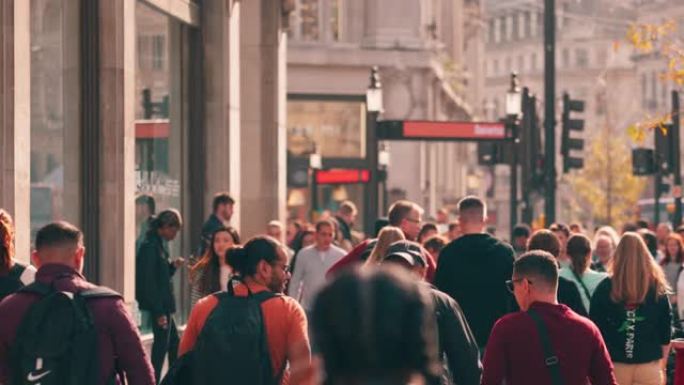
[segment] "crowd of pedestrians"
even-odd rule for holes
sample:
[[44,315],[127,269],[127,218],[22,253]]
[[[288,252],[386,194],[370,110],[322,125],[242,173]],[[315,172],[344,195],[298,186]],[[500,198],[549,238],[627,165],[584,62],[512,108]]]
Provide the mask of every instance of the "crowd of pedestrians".
[[[546,230],[517,225],[509,242],[499,239],[488,229],[487,206],[482,199],[470,195],[459,202],[454,219],[446,209],[437,211],[434,222],[423,222],[427,214],[416,202],[396,201],[367,237],[354,227],[358,212],[353,202],[343,201],[335,212],[323,213],[314,224],[296,221],[264,223],[263,233],[244,241],[231,222],[236,202],[228,193],[218,193],[212,203],[212,212],[198,233],[200,241],[190,258],[173,257],[168,247],[184,226],[181,214],[172,208],[157,213],[153,197],[144,195],[135,200],[140,229],[136,241],[136,299],[142,315],[139,325],[151,329],[154,343],[147,354],[138,327],[119,294],[88,282],[82,274],[85,252],[81,230],[65,222],[50,223],[38,231],[30,265],[15,261],[13,223],[8,213],[0,209],[0,384],[111,384],[360,385],[477,385],[562,385],[661,385],[672,382],[672,346],[684,348],[675,338],[680,332],[684,305],[684,241],[668,224],[659,224],[653,233],[644,220],[623,226],[620,233],[607,225],[590,234],[579,224],[552,223]],[[181,336],[176,324],[176,295],[172,277],[188,273],[193,308]]]

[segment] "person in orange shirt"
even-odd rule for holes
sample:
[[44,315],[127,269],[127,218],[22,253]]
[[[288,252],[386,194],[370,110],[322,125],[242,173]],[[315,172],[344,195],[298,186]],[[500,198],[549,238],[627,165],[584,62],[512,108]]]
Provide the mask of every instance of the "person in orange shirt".
[[[228,264],[239,274],[241,282],[233,287],[234,296],[242,297],[267,292],[277,293],[273,297],[261,302],[262,317],[268,348],[270,361],[274,378],[282,385],[297,385],[309,380],[311,356],[306,317],[302,308],[295,299],[281,295],[290,276],[287,256],[284,247],[276,240],[267,236],[259,236],[250,240],[242,247],[237,247],[228,251],[226,256]],[[216,295],[210,295],[200,300],[193,309],[179,347],[179,354],[183,355],[194,348],[209,316],[218,307],[219,299]],[[226,382],[237,374],[217,367],[217,371],[225,370]]]

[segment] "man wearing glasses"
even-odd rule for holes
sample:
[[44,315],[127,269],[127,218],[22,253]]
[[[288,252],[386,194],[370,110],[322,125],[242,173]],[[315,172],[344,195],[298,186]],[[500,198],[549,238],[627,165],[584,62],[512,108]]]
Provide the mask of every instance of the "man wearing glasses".
[[555,257],[545,251],[535,250],[524,254],[514,264],[512,279],[505,283],[513,294],[522,311],[504,316],[497,322],[492,330],[484,357],[482,385],[521,385],[525,384],[550,385],[560,384],[567,385],[617,385],[610,357],[600,332],[593,323],[557,301],[558,269]]

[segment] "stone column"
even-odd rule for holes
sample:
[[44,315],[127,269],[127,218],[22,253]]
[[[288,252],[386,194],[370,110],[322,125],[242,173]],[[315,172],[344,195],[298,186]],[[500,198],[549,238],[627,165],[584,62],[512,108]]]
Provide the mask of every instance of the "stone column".
[[0,4],[0,182],[0,207],[5,209],[13,216],[16,229],[16,258],[23,262],[28,262],[30,255],[30,106],[30,12],[28,0],[3,0]]
[[253,0],[243,2],[234,0],[227,1],[205,1],[201,7],[202,32],[204,59],[204,76],[205,148],[204,155],[206,160],[205,217],[210,213],[213,195],[220,191],[228,191],[237,201],[231,224],[241,230],[240,213],[243,209],[240,186],[241,165],[240,118],[241,114],[240,75],[240,41],[241,9],[245,7],[245,3],[252,3]]
[[274,219],[283,220],[285,215],[286,191],[286,35],[282,29],[282,12],[280,0],[252,0],[242,2],[241,45],[241,132],[242,154],[241,231],[246,238],[264,232],[268,221]]
[[[134,207],[135,185],[134,163],[135,149],[134,123],[135,105],[135,64],[136,48],[135,33],[136,29],[135,16],[136,0],[108,0],[99,2],[100,24],[100,114],[101,159],[99,184],[100,196],[100,240],[99,261],[101,284],[108,286],[122,293],[127,303],[133,302],[135,297],[135,228]],[[90,251],[91,256],[99,251]]]

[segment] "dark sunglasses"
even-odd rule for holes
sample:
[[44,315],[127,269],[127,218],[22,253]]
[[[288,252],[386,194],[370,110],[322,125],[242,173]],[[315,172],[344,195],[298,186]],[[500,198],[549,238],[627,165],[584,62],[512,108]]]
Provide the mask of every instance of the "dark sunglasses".
[[520,282],[524,280],[527,280],[530,285],[534,283],[533,282],[525,278],[517,278],[519,279],[511,280],[507,280],[505,283],[507,288],[509,292],[513,293],[514,291],[514,284]]

